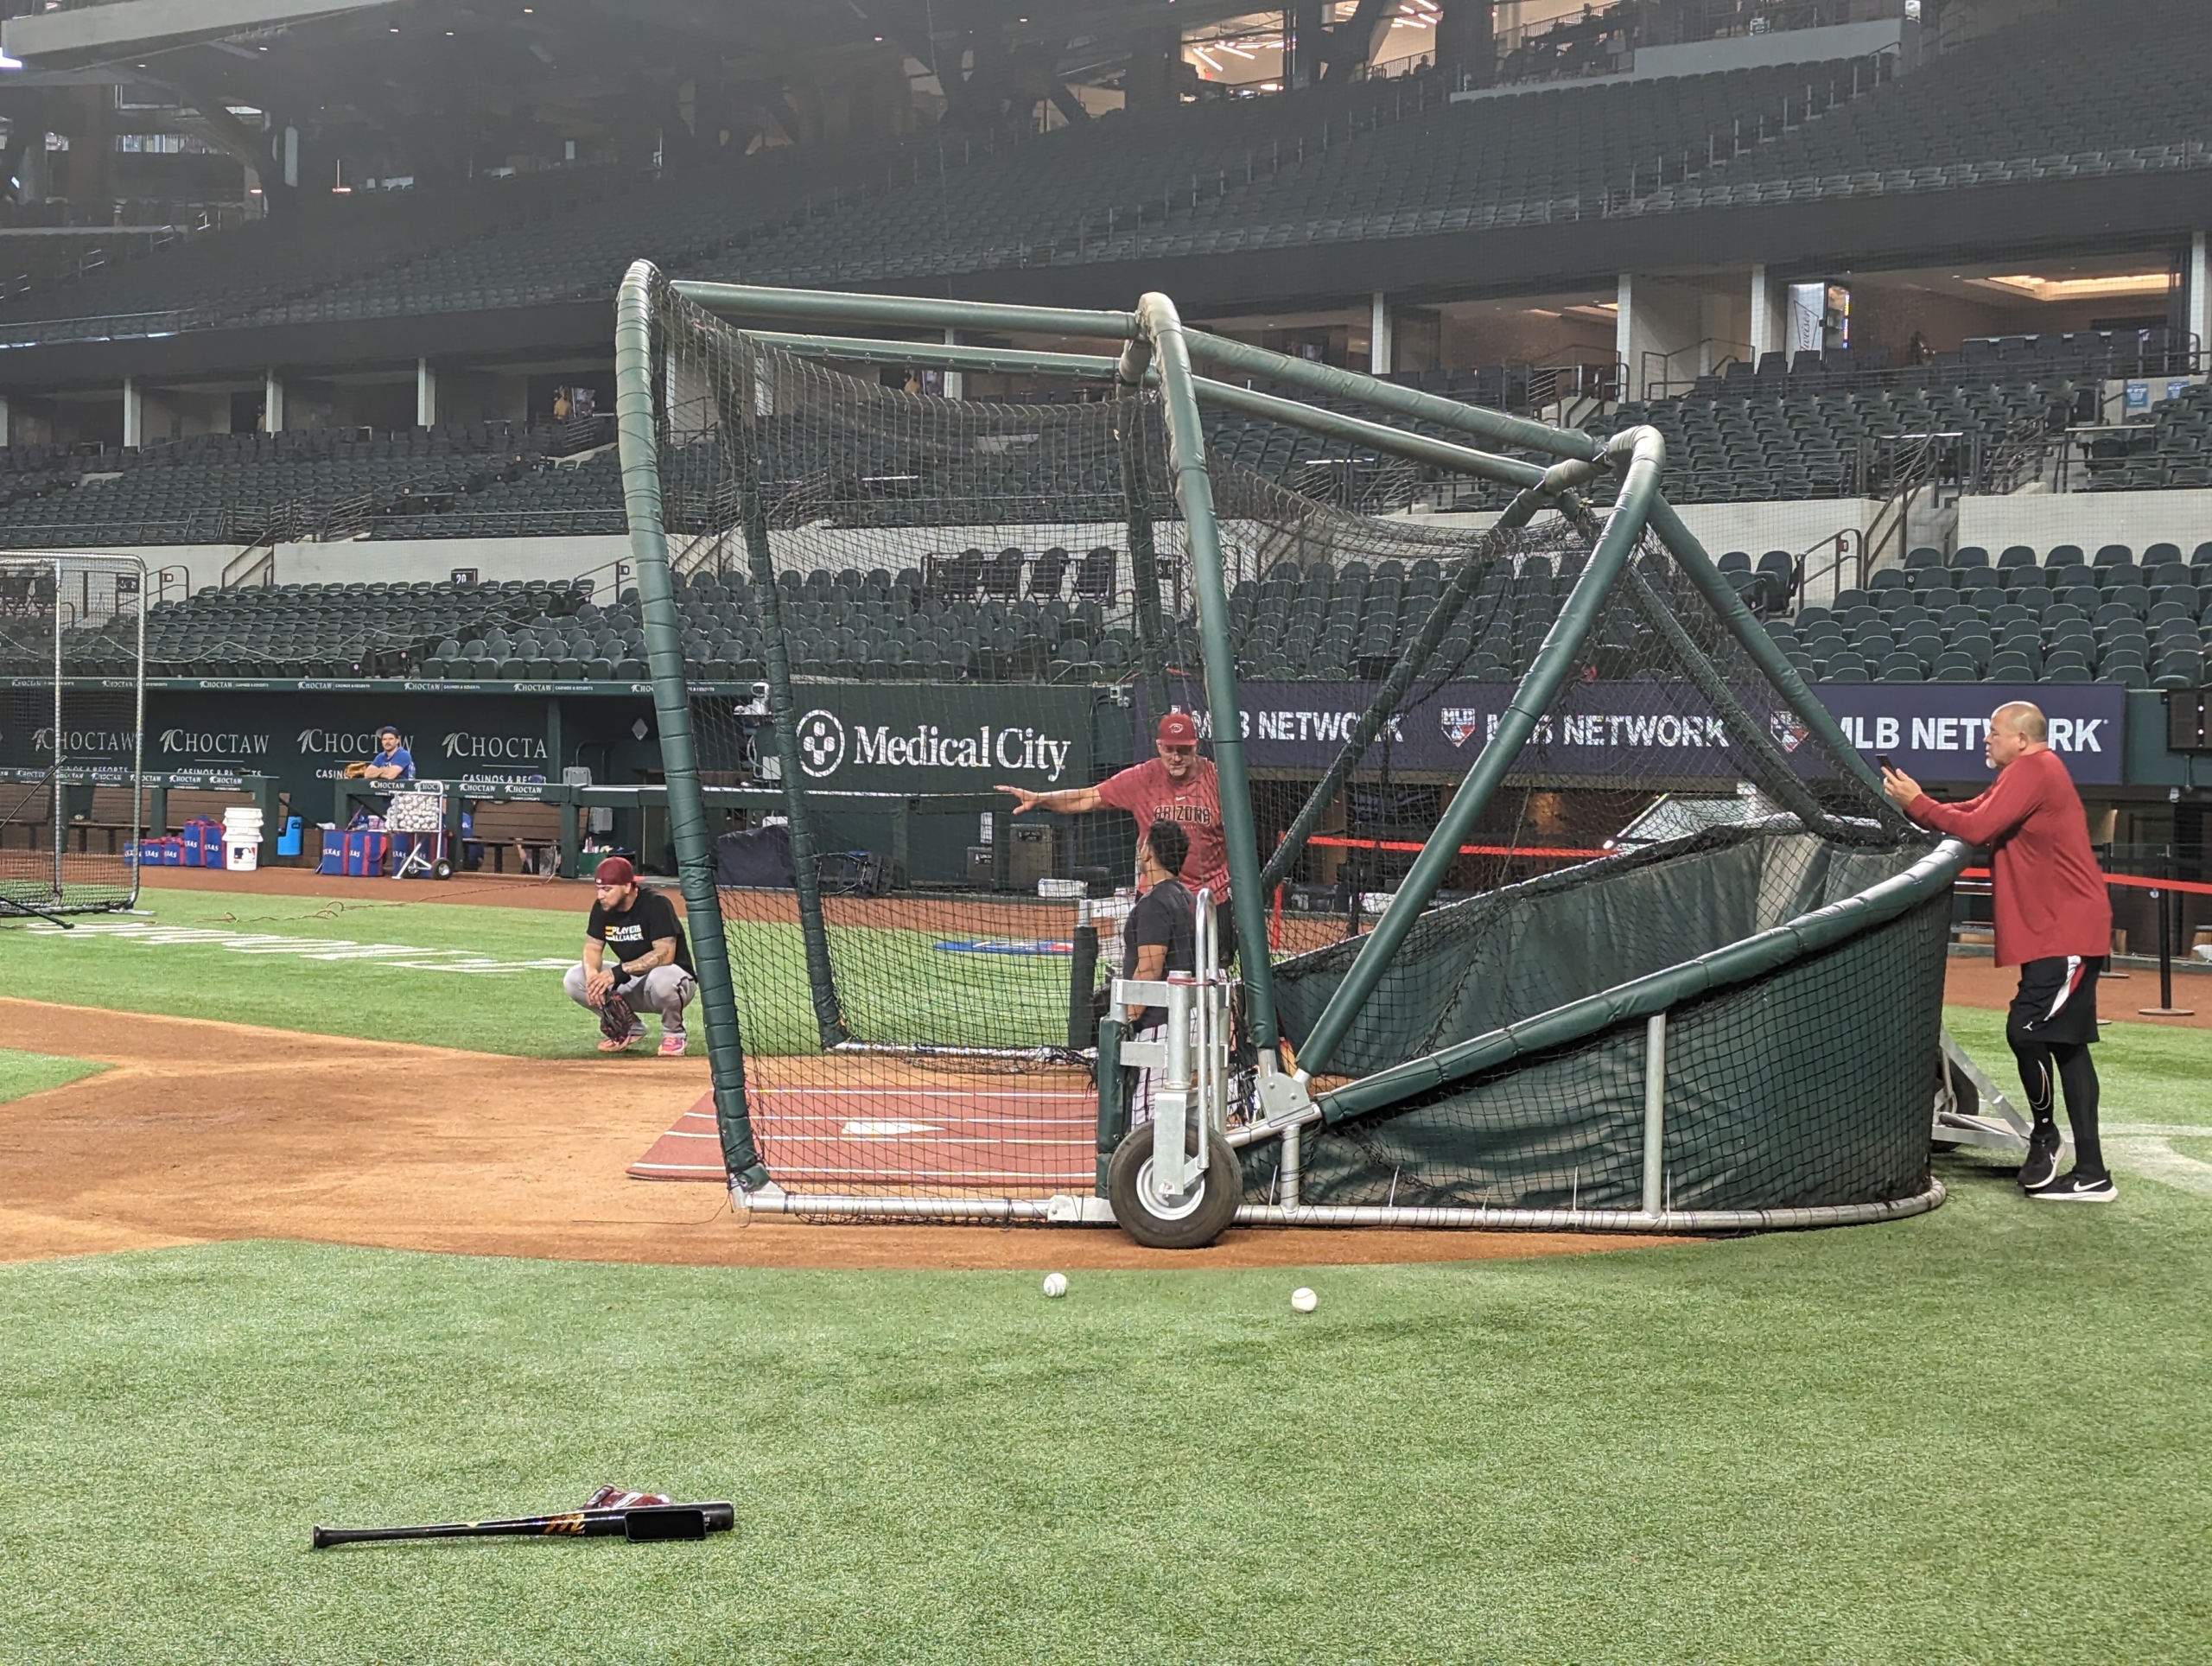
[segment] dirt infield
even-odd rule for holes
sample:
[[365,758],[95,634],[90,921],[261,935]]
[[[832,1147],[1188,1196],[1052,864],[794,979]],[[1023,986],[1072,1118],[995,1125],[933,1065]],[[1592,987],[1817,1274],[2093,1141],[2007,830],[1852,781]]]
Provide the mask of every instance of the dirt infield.
[[[307,867],[270,867],[246,872],[181,868],[149,868],[143,871],[141,893],[148,906],[157,906],[161,891],[177,890],[385,902],[508,906],[588,913],[594,899],[590,883],[537,877],[461,874],[447,881],[324,875]],[[681,895],[671,886],[667,893],[681,910]]]
[[1259,1266],[1525,1257],[1632,1248],[1662,1240],[1560,1234],[1235,1230],[1209,1250],[1179,1256],[1144,1250],[1111,1230],[842,1227],[735,1218],[715,1189],[633,1182],[624,1171],[707,1087],[704,1061],[645,1057],[537,1061],[0,999],[0,1029],[13,1046],[107,1062],[105,1073],[0,1106],[0,1259],[20,1260],[264,1236],[400,1249],[569,1259],[828,1269],[1012,1269]]

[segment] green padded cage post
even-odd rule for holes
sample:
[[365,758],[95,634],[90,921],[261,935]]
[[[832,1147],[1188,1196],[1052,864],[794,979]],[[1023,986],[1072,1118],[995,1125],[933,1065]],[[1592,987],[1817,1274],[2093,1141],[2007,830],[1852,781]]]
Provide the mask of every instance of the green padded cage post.
[[617,302],[618,439],[626,505],[654,693],[672,836],[701,989],[702,1008],[724,1161],[733,1186],[751,1192],[772,1184],[754,1147],[745,1084],[744,1055],[715,882],[714,855],[691,740],[691,715],[687,676],[677,630],[657,460],[652,291],[659,275],[642,260],[626,273]]

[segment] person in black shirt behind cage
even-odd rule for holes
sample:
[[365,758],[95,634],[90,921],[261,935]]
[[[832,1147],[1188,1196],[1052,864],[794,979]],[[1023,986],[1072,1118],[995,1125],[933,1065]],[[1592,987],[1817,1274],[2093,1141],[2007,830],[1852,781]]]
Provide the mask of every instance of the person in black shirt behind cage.
[[[1165,821],[1152,823],[1139,850],[1140,878],[1145,890],[1123,925],[1123,977],[1135,980],[1159,981],[1173,972],[1193,972],[1196,969],[1194,900],[1179,877],[1189,850],[1189,836],[1182,825]],[[1133,1040],[1153,1041],[1165,1038],[1167,1015],[1165,1008],[1130,1006],[1125,1014]],[[1131,1126],[1150,1121],[1160,1071],[1142,1068],[1133,1072]]]

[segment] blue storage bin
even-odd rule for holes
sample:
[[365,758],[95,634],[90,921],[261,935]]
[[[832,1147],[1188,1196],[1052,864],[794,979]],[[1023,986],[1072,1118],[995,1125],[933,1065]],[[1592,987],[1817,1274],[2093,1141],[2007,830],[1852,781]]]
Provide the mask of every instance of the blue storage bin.
[[220,822],[205,818],[197,818],[184,824],[181,836],[181,865],[219,868],[224,867],[223,831]]
[[343,873],[347,875],[365,877],[383,875],[389,860],[390,836],[381,830],[348,830],[343,836]]

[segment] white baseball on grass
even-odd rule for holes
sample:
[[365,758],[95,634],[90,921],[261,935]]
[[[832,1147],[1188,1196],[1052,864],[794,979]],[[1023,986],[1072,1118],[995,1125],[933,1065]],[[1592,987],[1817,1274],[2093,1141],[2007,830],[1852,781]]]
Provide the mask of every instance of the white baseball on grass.
[[1292,1307],[1299,1313],[1311,1313],[1317,1307],[1318,1297],[1314,1290],[1306,1287],[1300,1287],[1292,1293],[1290,1300]]
[[1065,1275],[1058,1272],[1053,1272],[1047,1275],[1042,1284],[1043,1294],[1048,1298],[1058,1298],[1065,1295],[1069,1283]]

